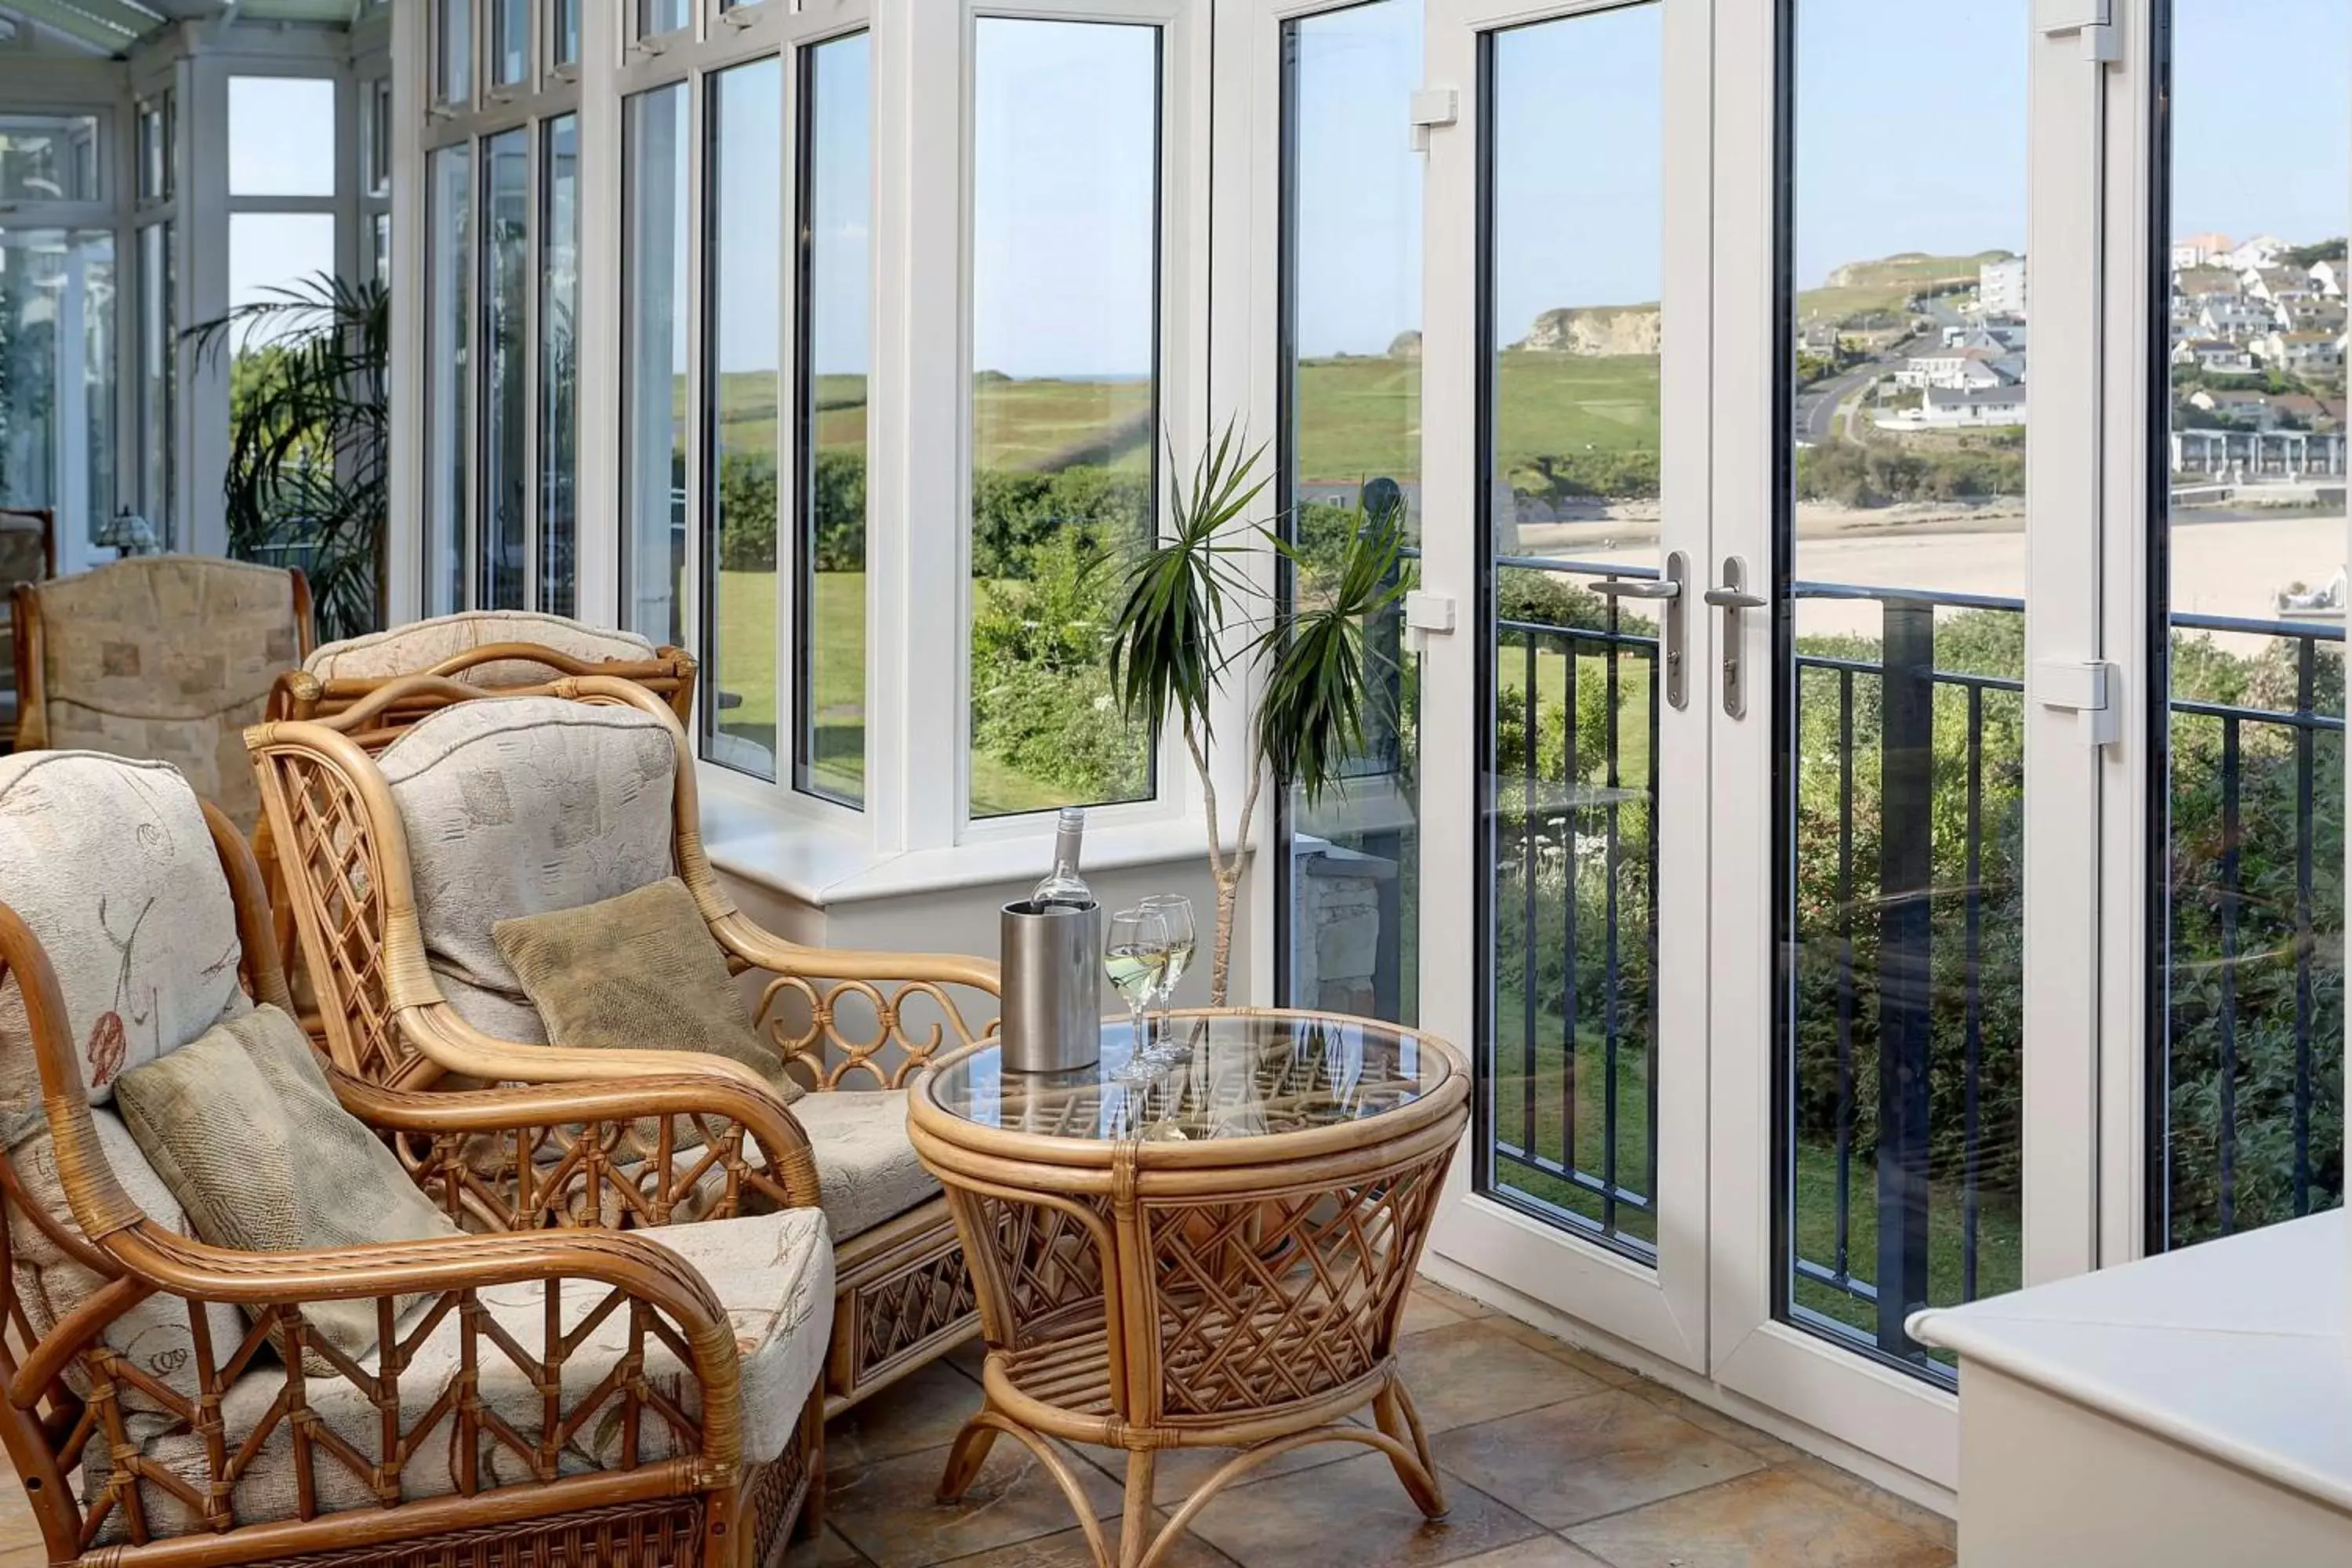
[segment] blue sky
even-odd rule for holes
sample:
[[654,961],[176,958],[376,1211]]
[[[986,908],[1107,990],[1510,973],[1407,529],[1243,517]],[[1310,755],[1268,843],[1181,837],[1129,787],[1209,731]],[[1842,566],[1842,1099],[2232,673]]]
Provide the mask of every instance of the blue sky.
[[[1152,348],[1155,33],[1145,26],[987,18],[977,26],[973,206],[974,367],[1022,376],[1143,374]],[[1948,253],[2025,247],[2027,0],[1799,0],[1796,252],[1800,285],[1814,286],[1836,265],[1909,249]],[[1661,72],[1657,5],[1646,5],[1514,29],[1497,37],[1498,326],[1507,342],[1553,306],[1646,302],[1658,293]],[[2176,0],[2175,232],[2273,233],[2298,242],[2345,233],[2352,200],[2352,4],[2345,0]],[[1309,355],[1379,352],[1421,316],[1421,161],[1406,150],[1406,101],[1423,76],[1420,0],[1381,0],[1299,24],[1299,349]],[[867,306],[869,59],[863,38],[826,47],[818,64],[817,363],[826,372],[863,368]],[[772,65],[730,77],[719,195],[745,258],[728,288],[734,323],[719,351],[730,371],[773,365],[772,253],[761,240],[782,232],[782,72]],[[322,83],[241,78],[232,80],[232,187],[257,195],[308,192],[331,176],[334,153]],[[245,214],[232,231],[231,297],[331,263],[330,219]]]

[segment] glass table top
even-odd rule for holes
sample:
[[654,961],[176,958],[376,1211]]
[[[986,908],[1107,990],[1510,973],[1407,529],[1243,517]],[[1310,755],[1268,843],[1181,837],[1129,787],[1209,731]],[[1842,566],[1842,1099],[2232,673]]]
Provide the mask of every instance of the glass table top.
[[1102,1058],[1086,1068],[1054,1073],[1007,1073],[993,1044],[973,1052],[934,1074],[929,1092],[940,1110],[977,1125],[1062,1139],[1173,1141],[1233,1139],[1299,1131],[1362,1121],[1407,1106],[1444,1084],[1455,1070],[1448,1053],[1429,1047],[1412,1031],[1360,1018],[1298,1014],[1181,1011],[1153,1023],[1172,1062],[1140,1076],[1129,1071],[1138,1038],[1125,1016],[1104,1019]]

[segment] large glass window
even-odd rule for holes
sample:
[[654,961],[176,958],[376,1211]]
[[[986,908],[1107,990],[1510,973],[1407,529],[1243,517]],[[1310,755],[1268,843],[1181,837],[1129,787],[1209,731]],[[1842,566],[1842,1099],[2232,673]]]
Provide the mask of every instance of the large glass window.
[[[1390,504],[1402,507],[1409,539],[1417,552],[1421,501],[1422,158],[1395,132],[1423,77],[1422,0],[1380,0],[1286,24],[1284,59],[1283,406],[1279,449],[1286,512],[1296,537],[1316,542]],[[1417,663],[1403,653],[1401,617],[1387,616],[1370,642],[1373,679],[1381,684],[1364,756],[1312,807],[1300,792],[1286,802],[1284,982],[1290,1003],[1411,1021],[1418,1010]],[[1307,596],[1319,591],[1310,574],[1289,591]]]
[[482,608],[524,608],[529,493],[528,443],[531,399],[528,322],[532,259],[529,242],[530,210],[530,132],[525,127],[486,139],[481,144],[484,220],[481,232],[486,380],[481,442],[482,520],[474,605]]
[[436,95],[442,102],[463,103],[472,97],[474,0],[434,0],[434,59]]
[[1484,361],[1491,605],[1486,843],[1493,1098],[1486,1184],[1496,1194],[1648,1262],[1656,1257],[1658,745],[1663,686],[1657,619],[1603,594],[1621,581],[1655,574],[1660,491],[1664,310],[1664,6],[1644,3],[1496,33],[1487,68],[1490,117]]
[[635,0],[640,37],[654,37],[683,29],[691,20],[693,0]]
[[566,114],[547,121],[542,129],[539,351],[539,472],[538,608],[557,615],[572,616],[576,604],[578,397],[579,220],[578,118]]
[[55,507],[62,531],[84,528],[114,510],[116,268],[113,236],[104,231],[0,228],[0,505]]
[[174,224],[168,221],[149,224],[139,229],[139,368],[140,510],[166,543],[175,541],[176,503],[174,472],[178,337],[176,328],[176,250]]
[[2165,828],[2152,864],[2156,1035],[2151,1068],[2150,1247],[2181,1246],[2336,1206],[2343,1191],[2346,416],[2347,234],[2352,227],[2352,11],[2333,0],[2170,0],[2167,145],[2159,187],[2158,374],[2162,404],[2156,595],[2167,609],[2154,650],[2169,683],[2154,810]]
[[331,197],[335,195],[338,146],[336,135],[336,83],[330,79],[240,76],[228,79],[229,145],[229,190],[232,196]]
[[688,514],[688,305],[692,252],[689,92],[682,83],[633,96],[625,103],[624,121],[623,351],[625,361],[623,458],[625,616],[629,626],[661,643],[683,647],[688,641],[683,620]]
[[473,381],[473,202],[471,146],[460,145],[433,151],[427,163],[426,408],[425,603],[427,615],[448,614],[465,605]]
[[[1775,568],[1787,584],[1777,644],[1781,689],[1779,835],[1780,1314],[1798,1324],[1947,1377],[1903,1331],[1909,1312],[2009,1291],[2020,1283],[2025,471],[2030,305],[2026,286],[2028,58],[2032,22],[2027,0],[1793,0],[1792,171],[1785,201],[1787,456],[1794,490],[1781,500]],[[1938,128],[1935,135],[1889,134],[1895,123]]]
[[776,777],[779,485],[777,468],[783,237],[782,65],[772,58],[715,73],[710,79],[708,159],[709,246],[703,274],[708,293],[705,388],[707,521],[704,545],[705,756],[766,779]]
[[1150,26],[992,18],[976,23],[973,75],[971,264],[971,814],[979,817],[1148,797],[1153,789],[1153,737],[1129,731],[1110,695],[1105,644],[1121,574],[1097,563],[1139,546],[1153,527],[1159,415],[1157,404],[1160,109],[1160,33]]
[[490,0],[490,53],[493,86],[507,86],[524,82],[530,73],[531,11],[532,0]]
[[98,122],[94,115],[0,114],[0,201],[15,203],[92,202],[103,199]]
[[804,55],[801,107],[803,142],[799,429],[803,528],[796,694],[799,741],[795,764],[797,787],[855,805],[864,799],[866,599],[865,561],[872,211],[871,49],[865,34],[824,43]]

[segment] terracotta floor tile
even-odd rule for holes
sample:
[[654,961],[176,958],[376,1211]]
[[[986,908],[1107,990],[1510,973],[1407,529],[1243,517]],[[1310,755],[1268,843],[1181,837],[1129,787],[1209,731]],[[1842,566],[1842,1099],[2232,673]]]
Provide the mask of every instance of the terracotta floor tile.
[[866,1568],[869,1561],[853,1547],[828,1524],[815,1541],[800,1543],[787,1552],[783,1568]]
[[951,1442],[967,1418],[980,1410],[982,1401],[980,1386],[957,1367],[943,1362],[933,1362],[828,1423],[825,1436],[827,1467],[846,1469]]
[[[1229,1447],[1164,1450],[1155,1468],[1153,1493],[1156,1505],[1171,1510],[1179,1506],[1237,1451]],[[1238,1486],[1337,1462],[1367,1453],[1365,1446],[1343,1440],[1306,1446],[1263,1461],[1234,1484]],[[1125,1457],[1122,1451],[1087,1445],[1072,1446],[1118,1483],[1124,1485]]]
[[1444,1480],[1451,1512],[1443,1521],[1427,1521],[1405,1492],[1384,1455],[1368,1456],[1254,1483],[1222,1494],[1195,1519],[1193,1531],[1244,1568],[1415,1568],[1451,1563],[1540,1533],[1535,1523],[1454,1477]]
[[1475,1321],[1422,1333],[1401,1342],[1402,1375],[1426,1430],[1433,1433],[1483,1422],[1600,1391],[1605,1386],[1600,1380],[1548,1353],[1525,1345],[1492,1323]]
[[1792,1464],[1808,1458],[1801,1450],[1717,1409],[1696,1401],[1667,1385],[1645,1377],[1638,1377],[1624,1385],[1626,1390],[1713,1435],[1737,1445],[1769,1465]]
[[1456,1563],[1450,1568],[1609,1568],[1606,1564],[1557,1536],[1540,1536]]
[[1484,1321],[1520,1342],[1566,1363],[1611,1386],[1627,1386],[1640,1380],[1640,1373],[1583,1351],[1540,1330],[1505,1316],[1496,1315]]
[[1481,1319],[1496,1315],[1495,1310],[1469,1297],[1423,1278],[1418,1280],[1415,1287],[1416,1292],[1465,1318]]
[[[828,1474],[827,1521],[879,1568],[920,1568],[1005,1545],[1062,1532],[1075,1524],[1070,1502],[1041,1461],[1015,1439],[1000,1436],[974,1484],[957,1504],[940,1504],[935,1496],[949,1451],[944,1446]],[[1061,1449],[1098,1518],[1118,1512],[1120,1489],[1082,1458]]]
[[1784,1470],[1768,1470],[1570,1529],[1568,1539],[1617,1568],[1951,1568],[1953,1552],[1867,1509],[1850,1503]]
[[1545,1526],[1561,1528],[1713,1485],[1763,1468],[1752,1455],[1627,1393],[1612,1390],[1505,1418],[1442,1434],[1433,1442],[1440,1465]]
[[1889,1491],[1814,1457],[1802,1454],[1787,1467],[1794,1473],[1847,1500],[1861,1505],[1949,1548],[1957,1549],[1958,1528],[1956,1520]]
[[1424,1287],[1414,1289],[1409,1297],[1402,1321],[1401,1333],[1407,1336],[1457,1324],[1468,1321],[1464,1314],[1437,1298],[1431,1289]]
[[[1074,1527],[1059,1534],[1018,1543],[956,1560],[947,1568],[1097,1568],[1082,1530]],[[1231,1559],[1188,1533],[1160,1560],[1164,1568],[1234,1568]],[[1104,1521],[1104,1536],[1115,1553],[1121,1538],[1120,1520]]]

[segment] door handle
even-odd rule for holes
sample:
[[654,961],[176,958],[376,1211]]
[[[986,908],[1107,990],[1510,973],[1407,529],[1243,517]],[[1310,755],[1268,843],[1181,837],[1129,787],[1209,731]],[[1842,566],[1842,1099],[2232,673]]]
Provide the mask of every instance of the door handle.
[[1770,598],[1748,591],[1745,560],[1735,555],[1724,559],[1722,584],[1704,593],[1705,603],[1723,610],[1722,699],[1724,712],[1734,720],[1745,718],[1748,708],[1743,639],[1743,615],[1747,610],[1769,608]]
[[1687,696],[1685,666],[1687,556],[1682,552],[1669,552],[1659,576],[1649,579],[1606,579],[1591,584],[1591,591],[1605,598],[1663,603],[1661,642],[1666,700],[1677,711],[1686,707]]

